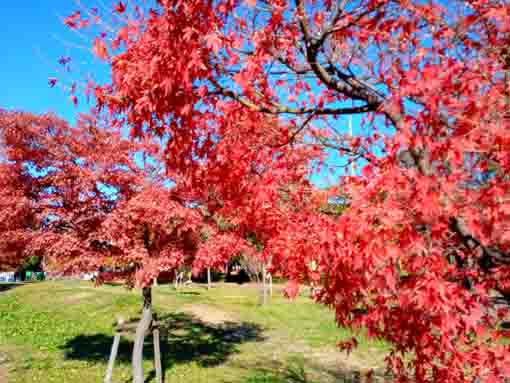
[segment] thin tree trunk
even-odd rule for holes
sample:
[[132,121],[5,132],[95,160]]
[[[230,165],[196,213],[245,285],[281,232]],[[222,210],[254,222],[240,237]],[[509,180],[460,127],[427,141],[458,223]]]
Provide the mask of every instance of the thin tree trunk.
[[264,268],[265,276],[269,283],[269,297],[271,297],[272,299],[273,293],[272,273],[267,272],[267,266],[272,264],[272,257],[271,255],[265,264],[264,263]]
[[207,268],[207,288],[210,289],[211,289],[211,272],[210,268]]
[[144,383],[143,358],[143,349],[145,337],[150,328],[152,321],[152,287],[144,287],[142,291],[143,299],[143,308],[141,317],[136,329],[132,358],[133,383]]
[[261,303],[262,305],[266,305],[267,303],[267,278],[265,265],[264,264],[262,271],[262,292]]
[[267,303],[267,277],[265,265],[264,264],[263,271],[263,304],[266,305]]

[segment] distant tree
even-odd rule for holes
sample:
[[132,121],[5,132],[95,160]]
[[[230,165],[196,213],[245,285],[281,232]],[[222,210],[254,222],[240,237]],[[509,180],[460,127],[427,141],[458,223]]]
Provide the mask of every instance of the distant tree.
[[18,268],[30,254],[28,247],[31,233],[34,228],[35,220],[35,216],[30,200],[23,190],[23,181],[8,163],[4,163],[5,159],[3,157],[0,161],[0,188],[2,191],[0,198],[0,263],[3,268]]
[[[142,314],[136,333],[133,355],[134,376],[143,376],[142,351],[145,334],[152,322],[151,283],[161,273],[175,270],[184,264],[191,264],[198,245],[196,236],[201,220],[199,211],[186,207],[186,200],[178,195],[177,191],[164,186],[165,176],[160,174],[157,168],[158,147],[146,142],[132,143],[122,138],[119,132],[89,116],[82,116],[77,125],[73,127],[53,115],[38,116],[26,113],[1,111],[0,116],[0,137],[2,137],[4,161],[0,178],[3,187],[1,232],[2,261],[18,266],[31,254],[40,254],[49,259],[54,267],[68,273],[97,271],[105,267],[115,269],[115,273],[100,273],[97,283],[105,282],[104,276],[117,277],[122,276],[130,287],[141,287],[144,301]],[[135,159],[146,155],[150,160],[142,162]]]
[[103,232],[109,248],[108,254],[112,254],[116,264],[122,265],[129,281],[142,288],[142,293],[144,301],[142,314],[136,332],[133,354],[133,372],[135,377],[143,377],[143,348],[145,335],[149,330],[153,320],[152,303],[152,283],[161,272],[176,271],[184,265],[191,264],[199,244],[198,233],[201,222],[200,214],[195,210],[188,208],[169,190],[157,185],[151,185],[140,191],[138,195],[123,203],[110,213],[103,225]]
[[18,273],[24,273],[28,271],[37,272],[44,270],[42,265],[43,263],[43,259],[41,256],[33,255],[27,258],[21,265],[17,270]]

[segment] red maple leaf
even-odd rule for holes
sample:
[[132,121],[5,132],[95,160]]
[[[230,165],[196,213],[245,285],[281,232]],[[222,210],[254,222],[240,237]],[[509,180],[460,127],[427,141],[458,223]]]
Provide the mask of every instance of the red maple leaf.
[[126,8],[125,4],[120,1],[115,5],[115,11],[121,14],[125,12]]
[[100,38],[95,38],[92,50],[95,55],[99,58],[103,60],[107,60],[109,56],[107,47],[104,41]]

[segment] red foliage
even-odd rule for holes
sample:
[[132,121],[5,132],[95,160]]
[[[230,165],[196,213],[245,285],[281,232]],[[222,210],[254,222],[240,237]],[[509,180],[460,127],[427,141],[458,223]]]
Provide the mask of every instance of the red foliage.
[[96,38],[92,49],[94,54],[99,58],[103,60],[105,60],[109,57],[107,47],[103,40],[99,38]]
[[28,255],[34,253],[46,256],[52,265],[69,272],[97,271],[103,266],[118,268],[130,285],[147,286],[160,272],[173,270],[186,262],[190,262],[198,244],[197,233],[201,218],[195,210],[185,207],[185,201],[161,183],[149,161],[142,165],[134,160],[136,155],[150,156],[157,164],[157,147],[147,142],[132,143],[122,138],[120,133],[92,118],[83,116],[75,128],[52,115],[36,116],[27,113],[1,112],[0,117],[0,134],[3,142],[5,162],[0,168],[0,182],[4,192],[0,201],[2,223],[0,252],[2,263],[19,264]]
[[27,248],[30,238],[29,234],[34,220],[34,215],[30,201],[23,193],[23,189],[21,185],[22,181],[9,165],[0,162],[0,189],[3,193],[0,197],[0,264],[4,267],[17,267],[29,254],[27,254]]
[[202,271],[208,268],[224,271],[227,264],[230,258],[241,253],[250,254],[254,251],[246,240],[237,235],[230,233],[215,233],[210,236],[200,248],[193,263],[193,270],[194,274],[198,274]]
[[102,226],[102,230],[111,247],[111,262],[115,265],[137,265],[133,274],[135,285],[140,286],[147,286],[161,273],[175,270],[182,265],[191,263],[198,245],[198,231],[201,221],[200,216],[197,211],[185,207],[182,202],[168,189],[151,185],[138,192],[136,196],[120,204],[107,218]]
[[126,10],[126,5],[120,1],[116,4],[115,9],[116,11],[121,14],[125,12]]
[[[256,1],[159,0],[157,7],[117,28],[111,52],[112,82],[97,87],[98,105],[132,126],[132,137],[167,136],[166,165],[169,174],[184,178],[179,186],[208,208],[232,220],[237,234],[253,232],[264,245],[263,256],[294,282],[311,280],[322,285],[318,300],[335,308],[338,324],[368,329],[369,335],[386,339],[395,346],[388,363],[400,381],[443,382],[501,381],[508,375],[509,349],[499,341],[498,321],[506,315],[506,309],[495,309],[491,295],[496,292],[508,300],[509,223],[510,63],[510,7],[502,1],[406,1],[372,0],[360,1],[278,0],[263,2],[259,8]],[[342,177],[330,197],[342,197],[348,207],[340,217],[330,217],[311,207],[312,193],[304,178],[311,159],[323,176],[328,166],[345,165],[345,158],[355,161],[359,170],[354,177]],[[342,114],[362,115],[356,138],[350,138]],[[406,352],[415,356],[409,366],[402,359]]]

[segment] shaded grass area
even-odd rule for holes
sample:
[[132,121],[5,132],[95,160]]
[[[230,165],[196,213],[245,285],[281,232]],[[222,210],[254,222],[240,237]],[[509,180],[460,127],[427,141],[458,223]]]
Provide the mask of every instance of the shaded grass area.
[[[258,306],[258,290],[252,287],[220,284],[210,291],[197,286],[176,292],[168,284],[156,287],[154,293],[155,310],[162,324],[162,338],[161,343],[166,382],[230,382],[234,383],[327,382],[354,382],[361,371],[380,367],[387,347],[384,343],[368,341],[364,336],[358,334],[359,348],[348,357],[335,349],[336,342],[355,336],[350,331],[335,327],[332,312],[302,296],[291,302],[276,294],[268,306]],[[82,383],[101,382],[104,374],[113,336],[112,327],[118,317],[133,318],[139,314],[141,299],[137,290],[130,291],[118,286],[104,286],[96,288],[90,283],[75,281],[59,281],[26,285],[0,294],[0,352],[6,353],[9,382],[59,382],[76,380]],[[113,382],[129,382],[131,377],[130,364],[132,339],[122,337]],[[152,339],[148,337],[145,349],[144,368],[148,382],[153,381],[152,350]]]
[[14,288],[19,287],[23,285],[23,283],[17,282],[0,282],[0,293]]
[[[258,325],[250,323],[242,323],[226,322],[219,326],[212,326],[190,315],[184,313],[166,314],[158,320],[162,323],[161,331],[162,361],[164,366],[170,366],[180,363],[194,362],[203,367],[216,366],[225,362],[232,353],[236,352],[236,345],[245,342],[261,341],[265,338],[261,336],[262,329]],[[72,359],[102,362],[109,353],[112,341],[111,335],[99,334],[92,335],[79,335],[71,339],[61,347],[66,359]],[[121,339],[117,359],[119,363],[129,364],[131,360],[131,352],[132,342],[125,337]],[[148,337],[146,344],[146,358],[153,360],[152,338]]]

